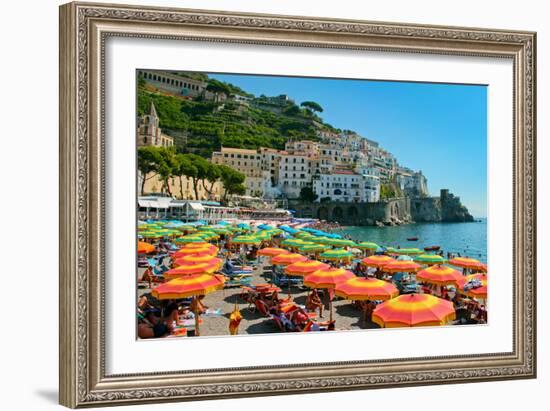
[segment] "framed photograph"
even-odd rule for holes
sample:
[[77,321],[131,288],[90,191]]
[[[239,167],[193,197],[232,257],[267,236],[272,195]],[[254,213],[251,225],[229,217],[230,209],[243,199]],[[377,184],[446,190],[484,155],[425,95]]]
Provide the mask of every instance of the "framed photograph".
[[527,378],[536,377],[536,121],[536,33],[515,31],[82,3],[70,3],[60,7],[60,306],[60,403],[71,408],[149,402],[178,401]]

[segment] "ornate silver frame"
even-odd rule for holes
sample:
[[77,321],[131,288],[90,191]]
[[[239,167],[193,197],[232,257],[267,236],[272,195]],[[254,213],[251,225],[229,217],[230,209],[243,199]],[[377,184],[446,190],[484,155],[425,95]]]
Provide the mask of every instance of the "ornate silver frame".
[[[60,7],[60,198],[60,403],[71,408],[175,400],[191,400],[419,385],[525,378],[536,377],[536,213],[535,68],[536,34],[525,32],[298,17],[83,3],[70,3]],[[103,295],[104,291],[103,242],[104,177],[103,160],[103,85],[104,41],[110,36],[122,36],[249,43],[253,44],[383,50],[411,53],[428,53],[498,57],[512,59],[514,64],[514,304],[514,348],[512,352],[466,356],[366,361],[249,368],[132,375],[105,375],[104,364]]]

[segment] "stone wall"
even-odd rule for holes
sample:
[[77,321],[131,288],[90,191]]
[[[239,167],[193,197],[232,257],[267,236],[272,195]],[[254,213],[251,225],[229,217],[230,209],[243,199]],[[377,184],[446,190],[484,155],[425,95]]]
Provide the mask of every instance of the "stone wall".
[[440,193],[440,197],[433,197],[410,199],[411,218],[416,222],[467,222],[474,221],[473,216],[469,214],[468,209],[461,203],[460,198],[454,195],[444,188]]
[[310,218],[316,218],[332,222],[338,222],[344,225],[391,225],[402,224],[411,222],[410,205],[410,200],[407,198],[400,198],[374,203],[348,203],[335,201],[319,203],[308,203],[297,200],[289,200],[289,208],[296,211],[295,217]]

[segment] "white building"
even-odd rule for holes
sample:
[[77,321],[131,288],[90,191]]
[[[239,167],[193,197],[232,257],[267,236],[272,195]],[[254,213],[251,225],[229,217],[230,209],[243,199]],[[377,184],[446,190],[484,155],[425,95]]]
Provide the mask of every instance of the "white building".
[[303,187],[311,187],[312,183],[312,177],[309,158],[306,154],[294,154],[286,153],[281,155],[279,163],[278,180],[278,185],[282,192],[289,198],[298,198]]
[[421,171],[416,172],[410,169],[406,169],[400,168],[396,175],[396,180],[400,188],[408,195],[412,197],[424,197],[428,195],[427,180]]

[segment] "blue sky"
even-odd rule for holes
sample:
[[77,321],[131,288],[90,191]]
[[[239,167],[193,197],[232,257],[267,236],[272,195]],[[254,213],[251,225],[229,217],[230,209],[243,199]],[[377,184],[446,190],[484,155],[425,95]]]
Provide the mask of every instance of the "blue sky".
[[438,196],[440,188],[447,188],[461,199],[475,217],[486,217],[487,167],[487,87],[483,85],[466,85],[331,79],[241,75],[226,75],[212,74],[211,77],[232,83],[255,95],[264,94],[268,96],[287,94],[299,104],[303,101],[312,100],[320,104],[324,110],[320,117],[337,128],[354,130],[363,136],[379,142],[381,146],[394,154],[401,165],[422,171],[427,178],[430,194]]

